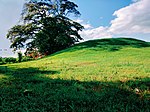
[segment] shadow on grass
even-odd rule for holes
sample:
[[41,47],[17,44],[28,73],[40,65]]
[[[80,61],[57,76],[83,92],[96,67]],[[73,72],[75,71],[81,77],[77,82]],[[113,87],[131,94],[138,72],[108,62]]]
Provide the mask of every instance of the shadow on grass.
[[149,78],[138,79],[133,81],[132,80],[125,82],[117,81],[119,82],[98,82],[94,81],[90,82],[82,82],[78,80],[74,80],[52,79],[44,77],[41,77],[37,74],[43,74],[41,75],[60,73],[57,71],[41,71],[36,68],[31,68],[13,69],[5,67],[0,67],[0,74],[8,76],[13,76],[6,79],[1,79],[0,86],[0,109],[2,112],[17,111],[46,112],[93,112],[123,112],[149,112],[149,107],[150,103],[148,97],[148,93],[144,93],[145,91],[149,91],[150,82]]
[[97,48],[101,48],[105,50],[112,51],[116,51],[122,48],[123,47],[128,46],[138,48],[146,47],[150,47],[150,44],[147,42],[140,40],[129,38],[113,38],[109,39],[106,39],[92,40],[78,44],[77,46],[82,49],[83,48],[94,48],[92,47]]
[[57,73],[57,74],[61,73],[57,71],[46,71],[40,70],[37,68],[29,67],[31,68],[22,68],[18,69],[14,68],[9,68],[6,66],[0,66],[0,75],[3,74],[5,74],[7,76],[11,76],[14,80],[23,81],[27,83],[37,83],[42,82],[37,78],[39,74],[41,76],[47,74],[52,75]]
[[117,51],[123,48],[124,47],[128,47],[126,46],[136,48],[150,47],[150,42],[146,42],[144,41],[131,38],[110,38],[108,39],[103,39],[91,40],[77,44],[74,46],[65,50],[60,51],[53,54],[52,55],[60,54],[60,53],[68,51],[69,52],[73,52],[77,50],[85,49],[86,48],[97,51],[98,50],[102,50],[111,51],[109,52]]

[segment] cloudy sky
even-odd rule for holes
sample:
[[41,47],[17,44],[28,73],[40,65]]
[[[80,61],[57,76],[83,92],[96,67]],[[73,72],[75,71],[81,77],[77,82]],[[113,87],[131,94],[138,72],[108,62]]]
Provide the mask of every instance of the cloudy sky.
[[82,16],[76,20],[81,23],[85,26],[86,29],[82,32],[80,32],[83,38],[88,39],[106,38],[115,37],[130,37],[139,39],[147,41],[150,41],[150,9],[149,11],[150,4],[150,0],[95,0],[95,2],[94,2],[91,0],[87,0],[87,2],[81,2],[81,0],[76,0],[79,6],[79,9],[81,9]]
[[[79,10],[82,14],[80,18],[72,18],[76,21],[82,24],[85,28],[82,32],[80,32],[81,36],[86,40],[93,39],[107,38],[122,37],[131,37],[147,41],[150,41],[150,9],[149,11],[150,4],[150,0],[93,0],[71,0],[78,4],[79,8]],[[5,38],[8,30],[9,29],[14,25],[18,23],[20,16],[21,11],[25,0],[0,0],[0,16],[1,14],[0,21],[0,56],[10,56],[14,55],[9,48],[10,44],[8,40]]]

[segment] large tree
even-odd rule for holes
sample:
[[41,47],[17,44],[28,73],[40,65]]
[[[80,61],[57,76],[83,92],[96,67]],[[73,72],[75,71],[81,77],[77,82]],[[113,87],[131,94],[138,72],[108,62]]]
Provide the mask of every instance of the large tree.
[[76,41],[77,42],[82,39],[78,33],[78,31],[82,30],[83,26],[76,22],[70,19],[69,16],[70,14],[74,14],[77,16],[81,15],[77,9],[78,6],[74,3],[68,0],[27,0],[25,4],[21,16],[22,14],[22,20],[19,25],[12,27],[9,31],[7,35],[7,37],[11,42],[11,48],[14,48],[14,50],[17,50],[21,48],[25,48],[28,50],[37,50],[41,53],[45,53],[50,54],[68,47],[74,45]]

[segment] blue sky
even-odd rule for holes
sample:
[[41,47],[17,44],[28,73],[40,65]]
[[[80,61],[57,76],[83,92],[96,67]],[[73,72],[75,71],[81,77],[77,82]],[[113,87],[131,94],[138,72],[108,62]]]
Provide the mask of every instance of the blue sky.
[[108,26],[111,20],[115,18],[116,17],[112,16],[115,11],[128,5],[133,2],[130,0],[93,0],[95,1],[91,0],[74,0],[76,4],[77,3],[79,7],[80,8],[78,8],[82,15],[81,14],[81,19],[84,19],[84,21],[89,21],[91,25],[92,24],[95,27],[97,27],[101,25],[106,26]]
[[[150,5],[149,0],[71,0],[74,1],[80,7],[78,8],[81,13],[81,17],[77,18],[72,18],[76,21],[82,24],[85,28],[81,33],[80,31],[81,36],[86,40],[94,39],[118,37],[132,37],[143,40],[148,41],[150,41],[150,11],[149,9]],[[14,55],[9,48],[10,44],[10,42],[4,37],[7,33],[8,29],[9,29],[14,25],[18,23],[23,4],[25,0],[1,0],[0,7],[0,16],[1,14],[0,21],[0,56],[14,56]]]

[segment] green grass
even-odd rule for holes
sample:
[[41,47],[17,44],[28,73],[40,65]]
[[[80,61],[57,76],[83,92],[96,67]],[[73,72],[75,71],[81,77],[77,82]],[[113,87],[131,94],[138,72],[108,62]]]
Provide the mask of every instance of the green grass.
[[115,39],[105,39],[88,41],[83,43],[78,44],[70,48],[56,53],[52,55],[42,59],[34,61],[29,62],[25,62],[17,64],[9,64],[0,66],[0,110],[3,112],[71,112],[116,112],[149,112],[150,110],[150,69],[150,43],[138,40],[126,38],[117,38]]

